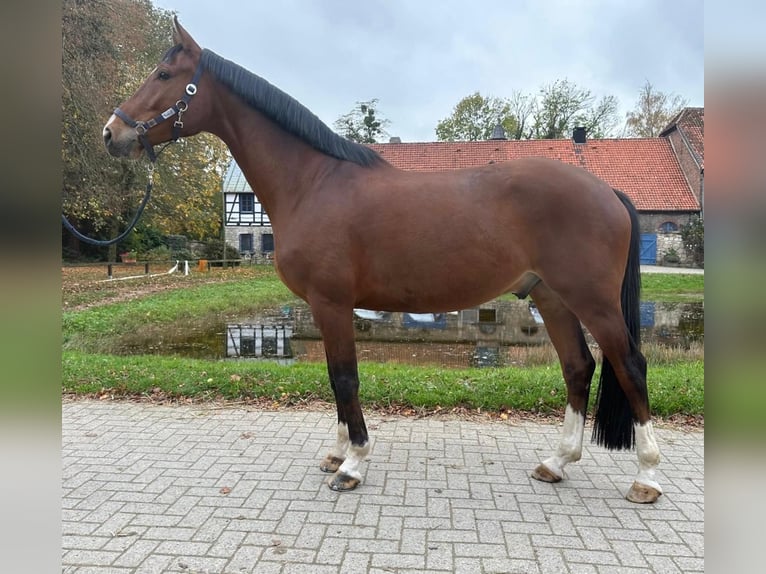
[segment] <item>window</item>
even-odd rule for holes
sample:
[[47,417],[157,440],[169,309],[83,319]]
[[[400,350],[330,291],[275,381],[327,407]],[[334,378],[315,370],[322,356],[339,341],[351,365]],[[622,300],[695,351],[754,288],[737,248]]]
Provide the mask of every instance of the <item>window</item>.
[[658,230],[663,233],[679,232],[679,226],[675,223],[670,221],[666,221],[659,226]]
[[496,309],[480,308],[478,312],[478,323],[497,323],[497,318]]
[[255,336],[247,336],[243,335],[240,340],[240,357],[256,357],[256,351]]
[[239,234],[239,251],[242,253],[252,253],[253,249],[253,234]]
[[239,195],[239,199],[240,213],[253,213],[255,201],[254,200],[254,194],[247,194],[243,193]]
[[273,335],[266,336],[264,333],[261,343],[262,355],[264,357],[279,357],[277,335],[275,332]]
[[261,249],[263,253],[270,253],[274,251],[274,238],[273,234],[269,233],[265,233],[261,235],[261,243],[262,241]]

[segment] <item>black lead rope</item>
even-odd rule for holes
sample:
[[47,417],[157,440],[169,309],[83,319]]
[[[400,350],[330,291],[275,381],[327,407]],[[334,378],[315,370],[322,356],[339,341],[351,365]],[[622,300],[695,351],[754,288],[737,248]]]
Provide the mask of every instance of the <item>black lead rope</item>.
[[[122,240],[130,233],[137,223],[150,198],[153,184],[154,165],[159,155],[172,143],[178,140],[180,136],[180,131],[184,125],[182,120],[183,114],[187,111],[190,99],[197,93],[197,84],[202,72],[202,65],[200,60],[190,83],[186,86],[184,95],[176,104],[157,116],[147,121],[136,121],[117,107],[113,113],[131,127],[135,128],[138,138],[150,161],[149,172],[149,178],[144,196],[132,220],[125,231],[115,238],[108,240],[99,240],[88,237],[76,230],[62,213],[62,221],[64,225],[75,237],[84,242],[99,246],[109,246]],[[155,154],[153,147],[146,136],[147,130],[176,115],[172,131],[172,139]]]
[[149,164],[148,169],[149,175],[144,196],[137,209],[136,213],[126,229],[121,234],[114,238],[109,240],[100,240],[89,237],[78,231],[68,220],[62,213],[62,223],[76,238],[87,243],[98,246],[109,246],[123,240],[133,229],[137,223],[150,199],[153,183],[155,164],[158,157],[169,145],[178,140],[173,140],[168,142],[155,154],[152,146],[146,142],[143,143],[147,146],[147,153],[151,158],[152,163]]
[[139,219],[150,198],[153,184],[153,174],[154,164],[152,164],[149,173],[149,178],[144,196],[132,220],[124,232],[112,239],[108,240],[102,240],[94,239],[83,234],[76,229],[68,220],[62,213],[62,222],[67,229],[78,239],[87,243],[98,246],[109,246],[123,240],[133,230]]

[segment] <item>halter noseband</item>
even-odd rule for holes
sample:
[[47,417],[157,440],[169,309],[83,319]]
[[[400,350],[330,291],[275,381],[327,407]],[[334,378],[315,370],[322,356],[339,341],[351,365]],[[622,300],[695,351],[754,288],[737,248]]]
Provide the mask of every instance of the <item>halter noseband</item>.
[[186,85],[185,92],[182,98],[177,101],[174,105],[152,119],[145,121],[136,121],[118,107],[114,110],[114,114],[131,127],[135,129],[140,143],[145,150],[150,161],[154,163],[157,157],[154,151],[153,145],[149,141],[146,135],[149,129],[176,115],[177,119],[174,122],[172,130],[172,141],[177,141],[180,137],[180,131],[184,126],[182,119],[183,113],[187,111],[190,99],[197,93],[197,84],[202,72],[202,63],[200,60],[190,83]]

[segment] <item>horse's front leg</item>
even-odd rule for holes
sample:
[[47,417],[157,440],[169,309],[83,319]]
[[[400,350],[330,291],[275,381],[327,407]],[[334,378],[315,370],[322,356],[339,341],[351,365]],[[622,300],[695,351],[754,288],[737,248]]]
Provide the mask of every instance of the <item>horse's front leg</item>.
[[585,340],[579,319],[564,305],[559,296],[543,283],[539,283],[532,291],[532,295],[543,318],[550,338],[558,354],[567,388],[567,403],[561,440],[555,452],[536,467],[532,474],[533,478],[546,482],[559,482],[565,477],[564,468],[567,464],[581,460],[585,417],[588,402],[591,380],[595,367],[595,362]]
[[329,305],[312,305],[312,312],[322,335],[326,353],[328,372],[335,397],[338,417],[336,444],[319,465],[322,471],[335,473],[328,480],[328,484],[331,489],[338,491],[352,490],[358,486],[363,479],[359,466],[369,453],[370,448],[368,435],[358,396],[359,382],[353,328],[353,308],[340,308]]

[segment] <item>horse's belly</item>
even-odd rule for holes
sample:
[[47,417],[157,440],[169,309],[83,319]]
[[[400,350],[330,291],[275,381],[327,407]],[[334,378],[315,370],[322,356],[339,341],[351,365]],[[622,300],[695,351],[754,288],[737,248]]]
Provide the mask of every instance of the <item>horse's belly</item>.
[[401,273],[393,273],[387,277],[376,280],[374,284],[361,291],[357,306],[369,309],[385,311],[428,312],[444,312],[460,310],[478,305],[509,291],[517,281],[502,273],[486,274],[478,274],[467,269],[460,273],[447,274],[443,273],[425,273],[414,270],[405,270]]

